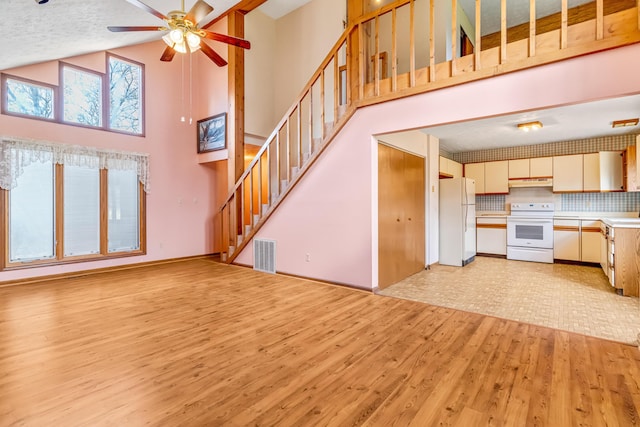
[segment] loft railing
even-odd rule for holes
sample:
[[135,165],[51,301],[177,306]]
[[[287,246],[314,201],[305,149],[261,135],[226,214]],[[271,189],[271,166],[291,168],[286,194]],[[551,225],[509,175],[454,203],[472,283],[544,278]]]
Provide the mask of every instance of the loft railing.
[[[456,0],[451,0],[450,7],[442,7],[433,0],[400,0],[360,18],[345,31],[237,182],[220,210],[223,260],[231,262],[304,174],[351,116],[356,108],[540,65],[640,41],[640,0],[597,0],[587,3],[576,0],[555,0],[551,1],[519,0],[528,12],[528,19],[521,20],[522,13],[513,13],[507,6],[507,0],[475,1],[471,10],[464,10]],[[512,8],[521,12],[523,7]]]

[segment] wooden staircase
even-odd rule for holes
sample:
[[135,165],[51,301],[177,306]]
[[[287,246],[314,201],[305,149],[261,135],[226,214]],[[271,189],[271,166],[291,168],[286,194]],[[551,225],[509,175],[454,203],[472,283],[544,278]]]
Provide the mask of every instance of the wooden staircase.
[[[475,16],[467,18],[471,22],[475,22],[473,52],[464,56],[458,55],[459,23],[455,12],[452,16],[449,52],[454,52],[453,58],[437,61],[435,42],[446,35],[435,33],[434,0],[400,0],[363,17],[347,28],[235,185],[221,208],[221,260],[231,263],[235,259],[317,160],[358,108],[537,66],[603,50],[640,42],[640,0],[615,0],[616,6],[603,7],[603,0],[598,0],[584,7],[593,12],[568,8],[567,0],[557,0],[557,24],[549,25],[549,17],[537,18],[533,11],[528,22],[518,23],[519,37],[506,37],[514,28],[507,28],[506,0],[501,0],[501,28],[496,42],[496,33],[482,36],[480,0],[476,0]],[[418,40],[414,29],[423,25],[429,29],[428,40]],[[535,0],[519,0],[526,4],[535,12]],[[452,0],[452,10],[457,10],[457,0]],[[486,50],[482,44],[484,40],[491,43]],[[522,36],[523,25],[529,29]],[[570,19],[579,13],[581,19]],[[416,64],[429,64],[420,68]]]

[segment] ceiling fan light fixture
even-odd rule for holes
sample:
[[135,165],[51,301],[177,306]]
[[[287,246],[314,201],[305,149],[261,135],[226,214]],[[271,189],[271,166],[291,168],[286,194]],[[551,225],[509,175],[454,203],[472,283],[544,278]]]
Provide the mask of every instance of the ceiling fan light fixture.
[[175,43],[181,43],[183,40],[185,36],[183,30],[178,28],[173,30],[169,32],[169,36],[171,40]]
[[197,49],[200,48],[200,44],[201,40],[199,36],[196,34],[192,32],[188,32],[185,36],[187,43],[192,51]]
[[187,45],[183,42],[179,42],[181,43],[176,43],[172,46],[174,50],[180,53],[187,53]]
[[540,121],[532,121],[534,122],[521,123],[517,125],[517,128],[525,132],[528,132],[532,130],[535,131],[540,129],[544,126],[543,125]]

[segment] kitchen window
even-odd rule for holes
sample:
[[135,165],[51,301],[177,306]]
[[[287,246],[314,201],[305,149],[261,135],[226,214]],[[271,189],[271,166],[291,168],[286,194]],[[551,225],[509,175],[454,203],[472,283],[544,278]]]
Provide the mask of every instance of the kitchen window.
[[0,150],[0,187],[3,194],[0,201],[7,213],[1,220],[4,231],[6,252],[2,258],[2,269],[19,268],[116,257],[145,254],[145,197],[148,186],[148,156],[144,154],[120,152],[59,144],[2,138]]

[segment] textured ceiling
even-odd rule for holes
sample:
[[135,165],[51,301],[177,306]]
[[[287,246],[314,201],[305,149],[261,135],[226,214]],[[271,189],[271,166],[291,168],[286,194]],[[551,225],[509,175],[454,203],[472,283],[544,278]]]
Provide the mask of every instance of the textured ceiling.
[[[0,70],[5,70],[10,68],[130,45],[159,39],[160,33],[154,32],[110,33],[106,27],[110,25],[163,25],[163,21],[123,0],[103,0],[99,1],[79,0],[49,0],[47,4],[39,5],[33,0],[2,0],[2,18],[0,22]],[[275,19],[306,3],[311,0],[269,0],[261,6],[261,10]],[[149,6],[165,14],[172,10],[180,9],[182,0],[142,0]],[[238,0],[207,0],[215,9],[204,21],[209,21],[222,14],[240,1]],[[185,0],[185,9],[189,9],[196,0]]]
[[[440,138],[440,147],[452,153],[494,148],[528,145],[631,133],[636,134],[640,133],[640,126],[613,129],[611,125],[612,121],[640,117],[640,95],[629,96],[549,109],[514,114],[428,128],[422,131]],[[539,121],[543,123],[543,129],[536,131],[524,132],[517,129],[517,123]]]

